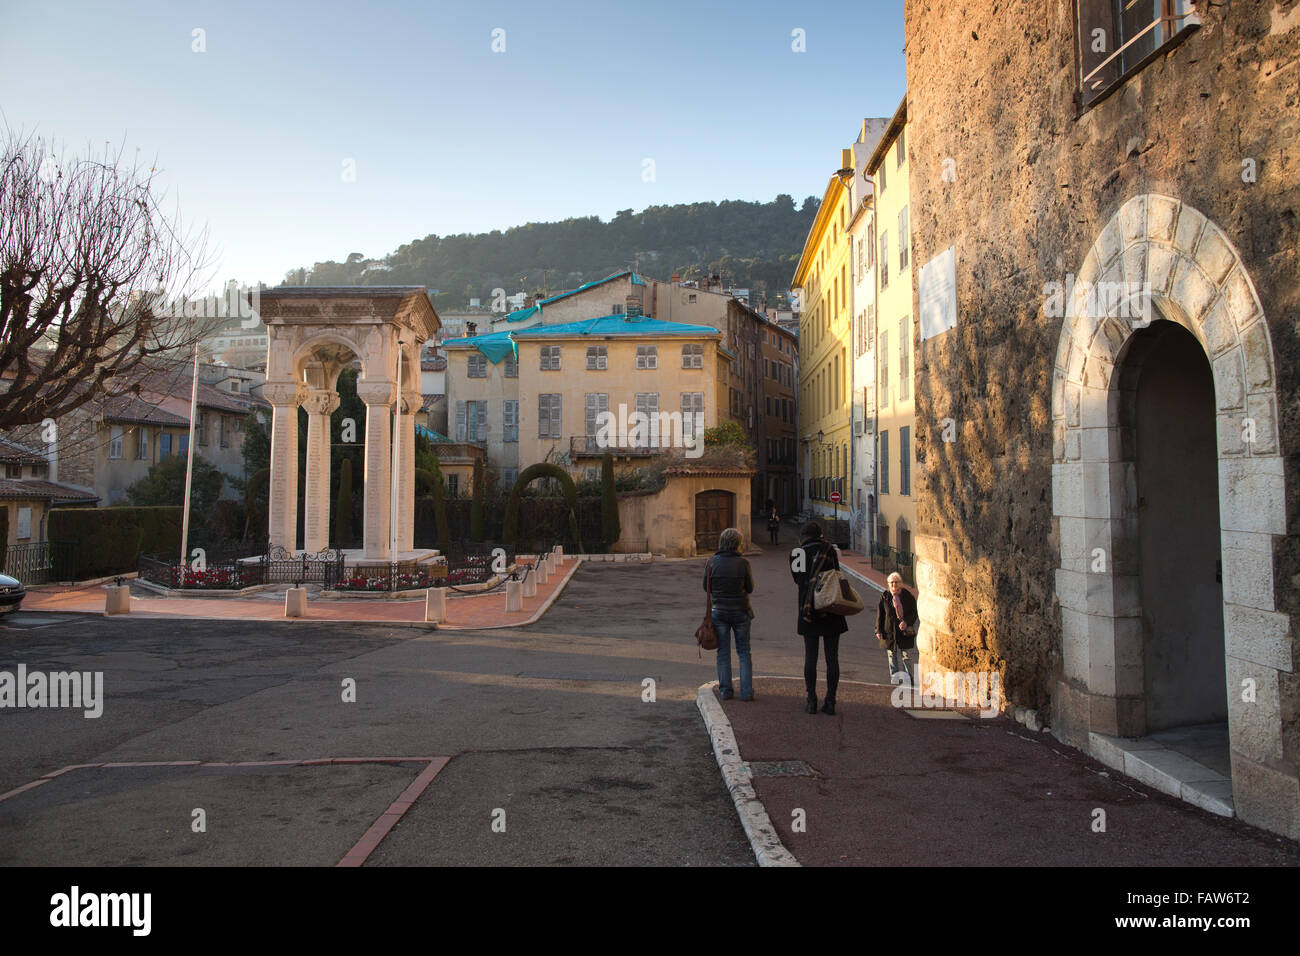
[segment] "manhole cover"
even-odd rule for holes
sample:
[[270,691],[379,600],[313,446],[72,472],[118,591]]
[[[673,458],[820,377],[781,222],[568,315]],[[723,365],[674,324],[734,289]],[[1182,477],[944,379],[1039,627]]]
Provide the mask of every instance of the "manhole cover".
[[751,773],[755,776],[818,776],[817,772],[805,762],[801,760],[786,760],[784,761],[752,761],[748,763]]

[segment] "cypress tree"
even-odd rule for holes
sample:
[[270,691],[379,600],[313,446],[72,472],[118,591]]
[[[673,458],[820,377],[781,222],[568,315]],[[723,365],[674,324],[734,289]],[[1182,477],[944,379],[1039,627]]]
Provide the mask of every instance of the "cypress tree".
[[621,535],[621,529],[615,485],[612,455],[608,451],[602,456],[601,521],[606,550],[617,541]]

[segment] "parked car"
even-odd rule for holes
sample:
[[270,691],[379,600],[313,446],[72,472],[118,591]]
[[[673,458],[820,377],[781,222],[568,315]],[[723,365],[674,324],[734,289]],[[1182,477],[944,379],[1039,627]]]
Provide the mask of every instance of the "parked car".
[[6,614],[19,608],[26,593],[22,584],[17,579],[0,573],[0,615]]

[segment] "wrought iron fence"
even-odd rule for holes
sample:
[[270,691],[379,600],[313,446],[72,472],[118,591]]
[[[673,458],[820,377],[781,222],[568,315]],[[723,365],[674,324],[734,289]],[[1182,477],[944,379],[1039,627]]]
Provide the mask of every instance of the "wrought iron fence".
[[914,553],[907,551],[900,551],[892,547],[877,542],[873,544],[871,556],[871,565],[873,569],[887,574],[897,571],[905,584],[911,587],[915,587],[915,564]]
[[164,587],[179,589],[236,590],[258,585],[279,583],[290,584],[313,583],[332,588],[343,574],[343,552],[329,549],[316,553],[294,554],[279,546],[269,547],[260,555],[249,555],[249,546],[238,543],[224,543],[207,548],[184,564],[170,555],[141,555],[138,564],[139,577]]
[[58,581],[75,581],[77,546],[75,542],[41,542],[4,548],[0,573],[16,578],[25,586],[33,586]]

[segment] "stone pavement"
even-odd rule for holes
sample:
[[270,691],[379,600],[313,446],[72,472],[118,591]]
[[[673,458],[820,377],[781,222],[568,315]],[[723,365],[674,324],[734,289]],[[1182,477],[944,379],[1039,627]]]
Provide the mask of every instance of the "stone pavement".
[[[389,600],[377,598],[353,599],[309,598],[305,616],[293,620],[284,617],[284,591],[264,592],[243,597],[166,597],[131,595],[131,617],[265,621],[354,622],[424,625],[425,601],[424,597]],[[504,588],[481,594],[459,594],[449,591],[446,603],[446,620],[437,627],[450,630],[483,629],[520,626],[536,621],[564,589],[582,560],[566,555],[562,567],[544,584],[538,584],[536,596],[523,599],[521,611],[506,612]],[[43,586],[30,589],[20,611],[29,611],[102,615],[105,610],[105,592],[103,584],[76,586]]]
[[[1300,866],[1300,845],[1233,819],[1219,817],[1141,785],[1043,733],[1032,733],[1004,716],[981,718],[975,710],[894,707],[889,685],[841,681],[836,716],[805,714],[802,678],[759,677],[755,681],[755,701],[717,700],[715,683],[701,688],[700,695],[720,705],[760,802],[785,848],[803,865],[972,866]],[[701,710],[718,712],[701,699]]]

